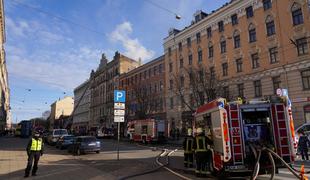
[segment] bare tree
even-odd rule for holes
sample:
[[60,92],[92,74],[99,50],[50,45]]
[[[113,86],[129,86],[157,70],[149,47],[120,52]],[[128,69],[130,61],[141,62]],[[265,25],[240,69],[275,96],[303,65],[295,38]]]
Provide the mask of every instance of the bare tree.
[[128,105],[134,107],[130,107],[133,109],[134,113],[134,117],[137,119],[144,119],[149,117],[158,110],[162,103],[161,103],[159,98],[158,97],[157,93],[155,93],[153,87],[148,84],[144,83],[146,84],[138,84],[134,87],[133,88],[131,92],[131,100],[130,100]]
[[[203,67],[196,68],[192,67],[190,68],[183,68],[178,74],[174,75],[173,80],[175,83],[175,87],[173,87],[173,92],[180,98],[181,102],[185,104],[189,109],[189,110],[194,111],[198,107],[219,97],[224,95],[222,89],[223,87],[221,83],[213,70],[208,70]],[[185,84],[185,80],[187,77],[189,83]]]

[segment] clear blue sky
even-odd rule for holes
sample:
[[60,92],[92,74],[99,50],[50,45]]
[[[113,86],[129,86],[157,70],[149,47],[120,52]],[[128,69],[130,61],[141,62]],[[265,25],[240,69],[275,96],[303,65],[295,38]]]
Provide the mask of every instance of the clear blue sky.
[[[73,96],[73,89],[88,78],[91,70],[97,67],[102,52],[111,60],[116,50],[135,59],[141,57],[144,63],[163,54],[163,38],[167,36],[169,28],[173,27],[181,29],[189,25],[196,10],[203,10],[208,13],[220,7],[230,0],[43,0],[5,0],[6,36],[6,41],[5,45],[9,79],[9,85],[11,89],[11,98],[12,118],[14,122],[35,117],[40,117],[45,110],[50,110],[50,104],[66,95]],[[184,17],[180,20],[176,20],[170,10]],[[66,20],[56,18],[61,17]]]

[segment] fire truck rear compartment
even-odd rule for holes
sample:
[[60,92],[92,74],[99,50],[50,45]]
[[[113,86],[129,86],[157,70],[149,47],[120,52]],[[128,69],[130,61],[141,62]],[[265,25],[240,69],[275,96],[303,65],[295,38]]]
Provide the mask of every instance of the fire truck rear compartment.
[[[253,150],[250,146],[251,145],[257,150],[258,148],[265,147],[273,148],[275,142],[273,136],[273,131],[271,121],[270,107],[261,107],[257,108],[241,108],[241,115],[243,126],[243,133],[245,153],[245,158],[244,165],[251,169],[254,167],[256,160]],[[264,161],[261,161],[262,167],[267,167],[272,164],[269,163],[267,154],[263,153],[261,159],[264,159]]]

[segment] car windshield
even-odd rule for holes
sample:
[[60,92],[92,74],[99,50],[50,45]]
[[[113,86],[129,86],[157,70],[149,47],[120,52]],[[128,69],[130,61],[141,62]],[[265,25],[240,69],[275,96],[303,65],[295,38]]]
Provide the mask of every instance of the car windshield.
[[85,139],[84,137],[82,141],[87,142],[91,142],[96,141],[96,138],[94,137],[86,137]]
[[61,135],[68,134],[67,131],[68,130],[63,129],[61,130],[56,130],[54,131],[54,135]]
[[64,140],[71,140],[75,137],[73,136],[66,136],[65,135]]

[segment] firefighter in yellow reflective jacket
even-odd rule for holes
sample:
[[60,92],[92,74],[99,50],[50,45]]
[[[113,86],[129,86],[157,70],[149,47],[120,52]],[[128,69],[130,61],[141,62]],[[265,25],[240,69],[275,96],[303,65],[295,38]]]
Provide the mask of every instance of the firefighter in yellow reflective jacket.
[[195,138],[194,142],[193,147],[195,151],[196,163],[196,172],[195,170],[196,176],[206,176],[209,172],[210,167],[209,166],[209,162],[211,161],[211,157],[210,152],[208,149],[208,145],[212,145],[214,143],[209,138],[204,135],[202,128],[198,128],[197,131],[197,135]]
[[[40,139],[40,133],[36,131],[33,137],[29,142],[27,146],[27,150],[28,160],[27,166],[25,170],[25,176],[23,177],[29,177],[29,174],[33,163],[32,173],[32,176],[36,176],[36,174],[38,167],[38,163],[41,155],[42,157],[43,153],[43,142],[41,137]],[[33,162],[34,160],[34,164]]]
[[193,166],[193,157],[194,153],[193,148],[194,139],[192,135],[192,129],[188,129],[188,131],[187,135],[184,140],[183,142],[184,156],[184,166],[187,167],[192,168]]

